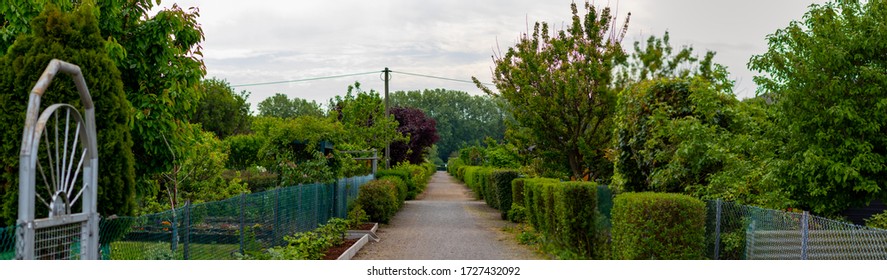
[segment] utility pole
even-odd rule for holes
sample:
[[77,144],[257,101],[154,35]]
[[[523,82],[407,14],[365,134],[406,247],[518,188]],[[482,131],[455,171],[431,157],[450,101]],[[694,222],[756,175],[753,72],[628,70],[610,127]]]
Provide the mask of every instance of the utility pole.
[[[388,67],[383,70],[384,76],[384,95],[385,111],[385,115],[386,119],[390,117],[389,106],[389,96],[388,98],[389,91],[390,71]],[[386,148],[385,153],[385,165],[386,169],[390,168],[390,141],[389,141]]]

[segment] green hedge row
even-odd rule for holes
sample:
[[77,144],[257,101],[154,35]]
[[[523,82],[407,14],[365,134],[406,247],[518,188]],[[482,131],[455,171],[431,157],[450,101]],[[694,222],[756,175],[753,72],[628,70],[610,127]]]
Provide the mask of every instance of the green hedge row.
[[705,206],[702,201],[686,195],[658,193],[625,193],[615,197],[608,187],[589,182],[561,182],[555,179],[543,178],[519,178],[519,172],[512,170],[463,165],[452,158],[448,165],[448,172],[464,182],[475,194],[476,198],[485,200],[488,205],[501,211],[502,217],[517,222],[527,221],[541,236],[542,241],[560,254],[562,258],[579,259],[583,258],[600,259],[701,259],[704,255],[705,217]]
[[613,243],[613,259],[662,259],[666,260],[683,259],[702,259],[704,255],[705,227],[705,204],[698,199],[686,195],[666,193],[624,193],[616,197],[612,211],[613,221],[612,235]]
[[404,201],[414,198],[425,189],[431,177],[436,171],[436,167],[432,163],[427,163],[422,165],[402,164],[390,169],[382,170],[377,171],[375,175],[377,179],[371,181],[360,188],[356,202],[358,206],[364,210],[371,221],[384,223],[388,223],[397,211],[404,205]]
[[545,242],[559,251],[567,258],[590,258],[603,259],[607,257],[609,251],[607,231],[604,220],[606,216],[600,213],[598,201],[598,193],[600,188],[606,188],[595,183],[587,182],[561,182],[557,180],[544,178],[517,179],[512,185],[512,199],[516,202],[523,200],[522,204],[514,203],[519,207],[523,207],[528,221],[542,236]]

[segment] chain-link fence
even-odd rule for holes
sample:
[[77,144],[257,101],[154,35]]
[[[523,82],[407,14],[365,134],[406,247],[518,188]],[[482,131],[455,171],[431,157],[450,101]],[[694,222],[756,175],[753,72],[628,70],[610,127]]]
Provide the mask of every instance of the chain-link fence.
[[[183,206],[175,210],[135,217],[105,217],[100,222],[100,241],[102,259],[125,260],[195,259],[213,260],[237,259],[239,255],[283,244],[283,237],[297,232],[310,231],[334,217],[346,218],[348,202],[357,198],[359,187],[373,179],[373,175],[340,179],[331,184],[308,184],[243,195],[224,200]],[[15,226],[0,229],[0,259],[14,259]]]
[[707,232],[708,257],[712,259],[788,260],[882,260],[887,259],[887,231],[813,216],[806,213],[788,212],[741,205],[717,200],[708,201],[707,222],[706,228]]

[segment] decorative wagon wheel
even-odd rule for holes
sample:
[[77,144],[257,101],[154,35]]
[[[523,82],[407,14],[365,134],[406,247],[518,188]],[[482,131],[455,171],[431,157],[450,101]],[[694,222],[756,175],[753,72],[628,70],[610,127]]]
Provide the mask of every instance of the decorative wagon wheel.
[[[98,259],[97,173],[98,164],[94,107],[79,66],[53,59],[49,64],[30,93],[20,155],[19,204],[16,255],[16,259]],[[83,115],[74,107],[67,104],[54,104],[49,106],[37,117],[42,96],[58,72],[66,73],[72,77],[79,92],[84,111]],[[38,209],[47,215],[37,215]]]

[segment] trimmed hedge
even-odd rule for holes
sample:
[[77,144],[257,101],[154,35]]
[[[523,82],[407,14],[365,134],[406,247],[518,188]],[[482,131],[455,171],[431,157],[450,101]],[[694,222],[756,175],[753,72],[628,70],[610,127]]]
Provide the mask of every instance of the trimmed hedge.
[[702,259],[704,255],[705,242],[705,204],[698,199],[686,195],[666,193],[626,193],[619,195],[615,198],[612,213],[613,259]]
[[371,220],[382,223],[387,223],[398,209],[398,205],[397,188],[394,182],[386,180],[373,180],[360,187],[357,201],[363,208]]
[[605,186],[600,186],[596,183],[586,182],[560,182],[554,179],[542,178],[533,178],[529,179],[519,178],[512,181],[512,198],[514,211],[509,211],[509,219],[516,220],[525,217],[530,224],[541,234],[546,245],[558,251],[561,258],[576,259],[592,258],[597,259],[604,259],[608,258],[610,250],[608,243],[609,237],[609,221],[607,215],[603,214],[599,200],[606,202],[610,201],[609,197],[599,198],[612,194]]
[[487,198],[486,202],[492,207],[501,210],[501,219],[507,219],[507,215],[512,206],[512,181],[518,177],[520,173],[516,170],[504,169],[500,169],[496,170],[493,170],[489,178],[490,186],[487,192]]

